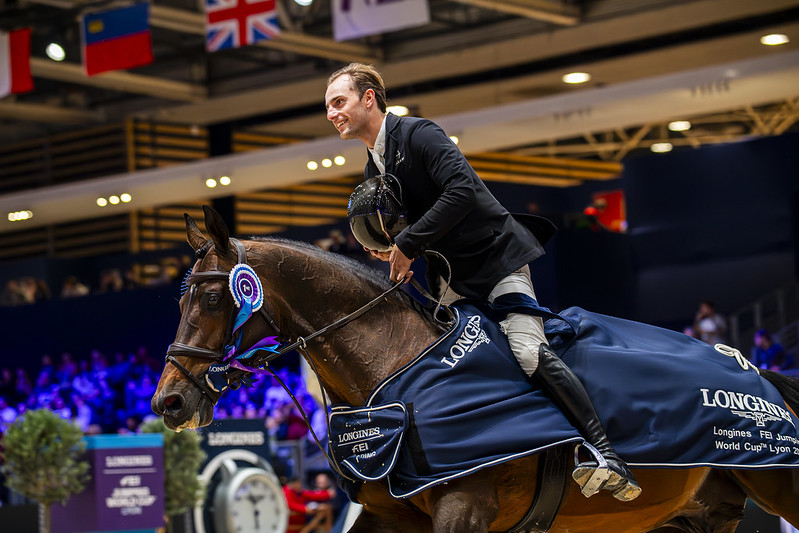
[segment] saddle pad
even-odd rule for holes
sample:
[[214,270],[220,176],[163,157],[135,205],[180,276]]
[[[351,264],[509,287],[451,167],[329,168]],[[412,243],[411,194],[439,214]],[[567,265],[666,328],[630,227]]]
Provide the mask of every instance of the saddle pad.
[[[546,317],[545,328],[551,345],[584,383],[615,448],[628,463],[640,467],[664,467],[715,466],[744,468],[799,467],[799,422],[785,407],[777,391],[731,351],[721,351],[677,332],[571,308],[556,316],[531,300],[520,302],[511,298],[495,303],[496,308],[464,302],[457,306],[458,323],[406,366],[382,382],[368,399],[365,408],[404,404],[408,421],[401,438],[392,440],[398,448],[395,464],[386,477],[392,496],[404,499],[433,485],[560,444],[582,442],[582,438],[557,407],[522,372],[496,322],[510,309]],[[375,472],[356,473],[363,480],[385,473],[385,460]],[[339,430],[331,426],[331,437],[334,443]]]

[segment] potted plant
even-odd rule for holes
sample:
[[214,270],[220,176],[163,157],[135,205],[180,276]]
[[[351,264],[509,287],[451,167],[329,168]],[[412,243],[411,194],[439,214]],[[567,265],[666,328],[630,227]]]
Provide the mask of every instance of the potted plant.
[[82,458],[86,448],[80,428],[61,418],[48,409],[40,409],[27,412],[24,417],[17,420],[8,428],[2,439],[5,481],[8,487],[39,503],[41,515],[40,530],[49,533],[51,525],[51,505],[57,502],[66,503],[69,496],[83,490],[90,477],[88,461]]
[[205,458],[205,454],[202,450],[200,444],[201,438],[195,431],[187,431],[175,432],[166,428],[161,418],[147,422],[141,426],[142,433],[162,433],[164,437],[164,456],[165,510],[167,527],[171,532],[171,517],[178,515],[195,506],[205,498],[205,487],[198,477],[199,470]]

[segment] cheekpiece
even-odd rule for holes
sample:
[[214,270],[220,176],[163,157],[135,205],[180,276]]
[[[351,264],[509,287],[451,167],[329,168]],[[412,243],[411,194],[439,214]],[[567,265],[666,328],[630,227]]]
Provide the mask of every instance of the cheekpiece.
[[242,302],[246,299],[251,303],[252,309],[252,313],[258,311],[261,307],[263,303],[263,290],[260,280],[255,272],[249,265],[240,263],[234,266],[229,275],[229,287],[237,307],[241,307]]

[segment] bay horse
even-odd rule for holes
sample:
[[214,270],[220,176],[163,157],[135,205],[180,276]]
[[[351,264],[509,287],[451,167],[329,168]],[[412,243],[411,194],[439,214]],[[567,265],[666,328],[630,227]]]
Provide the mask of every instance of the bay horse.
[[[340,319],[346,313],[383,294],[390,285],[386,276],[357,262],[304,243],[275,239],[234,241],[219,214],[205,206],[205,225],[211,237],[207,238],[192,219],[186,214],[187,241],[199,256],[189,280],[190,289],[180,298],[181,320],[156,391],[152,399],[152,410],[163,417],[167,427],[176,430],[198,428],[212,422],[214,405],[221,394],[203,383],[207,372],[226,344],[236,309],[226,276],[245,253],[245,260],[262,281],[265,315],[255,315],[242,326],[241,346],[249,347],[267,335],[278,335],[283,342],[305,338]],[[742,517],[747,496],[768,513],[779,515],[799,527],[799,469],[720,469],[702,468],[640,468],[633,471],[644,492],[633,502],[620,502],[604,491],[586,500],[575,483],[569,483],[561,507],[550,529],[553,533],[611,531],[618,533],[650,531],[733,532]],[[357,496],[364,509],[350,531],[357,533],[454,533],[508,531],[521,521],[533,501],[539,458],[535,454],[499,464],[430,488],[401,501],[390,496],[385,480],[363,483]],[[309,340],[304,349],[332,402],[361,406],[378,383],[407,363],[440,336],[443,329],[413,297],[402,291],[393,291],[364,316]],[[794,413],[799,409],[799,380],[766,373]]]

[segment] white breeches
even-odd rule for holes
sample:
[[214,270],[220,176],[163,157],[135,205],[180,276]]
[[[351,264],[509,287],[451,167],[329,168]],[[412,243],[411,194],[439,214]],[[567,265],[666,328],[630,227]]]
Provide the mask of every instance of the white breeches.
[[[540,344],[547,344],[542,318],[520,313],[510,313],[505,320],[500,322],[500,327],[507,337],[511,348],[520,366],[528,376],[532,376],[538,365],[538,355]],[[493,302],[499,296],[510,293],[521,293],[535,298],[529,267],[526,265],[520,269],[510,274],[498,282],[487,298],[489,302]],[[462,297],[450,289],[443,300],[444,304],[448,305]]]

